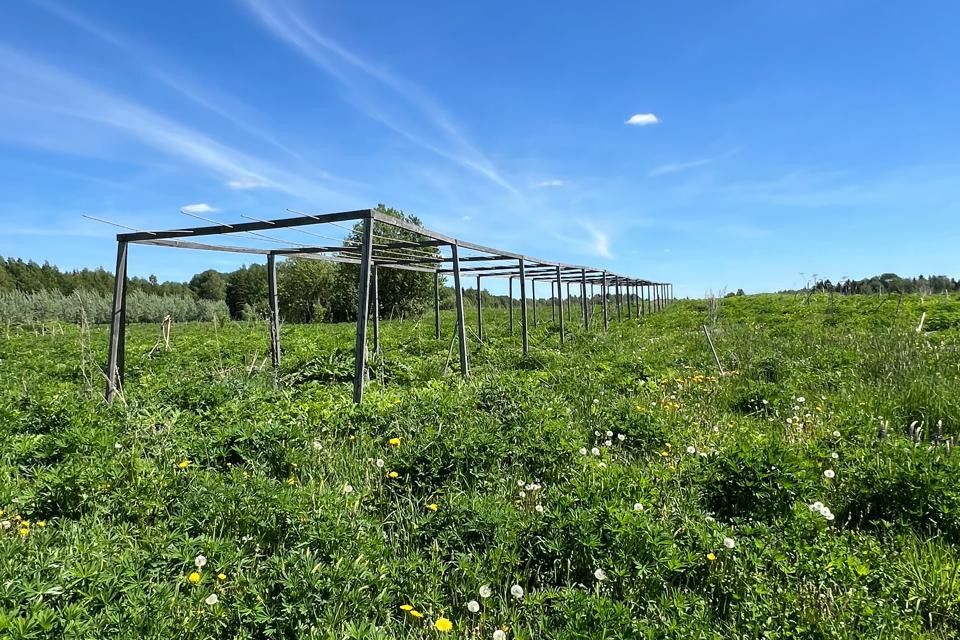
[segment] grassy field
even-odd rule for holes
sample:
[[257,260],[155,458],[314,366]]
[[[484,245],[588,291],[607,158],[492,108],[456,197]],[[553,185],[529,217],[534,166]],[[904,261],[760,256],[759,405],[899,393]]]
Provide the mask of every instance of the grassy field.
[[[953,449],[960,427],[960,300],[953,298],[755,296],[676,304],[657,316],[611,324],[610,332],[575,330],[563,351],[542,307],[530,357],[523,357],[502,313],[487,314],[485,343],[471,345],[472,380],[463,383],[448,359],[453,318],[446,317],[442,340],[432,337],[432,321],[383,323],[384,354],[362,407],[351,403],[353,326],[284,326],[285,361],[278,378],[262,364],[269,338],[264,324],[175,324],[171,350],[147,355],[160,336],[157,325],[132,325],[128,337],[128,377],[122,400],[106,407],[101,398],[106,329],[6,328],[0,342],[0,638],[850,638],[959,637],[960,626],[960,458]],[[728,376],[719,376],[701,330],[707,323]]]

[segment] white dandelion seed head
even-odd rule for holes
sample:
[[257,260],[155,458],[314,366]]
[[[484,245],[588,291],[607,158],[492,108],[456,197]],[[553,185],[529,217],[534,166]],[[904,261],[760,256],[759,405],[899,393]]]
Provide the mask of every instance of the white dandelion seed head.
[[533,491],[535,485],[532,483],[531,483],[524,485],[525,492],[526,491]]
[[472,600],[467,603],[467,609],[472,613],[478,613],[480,610],[480,604],[476,600]]
[[796,402],[802,404],[806,402],[805,397],[801,396],[800,396],[796,398]]
[[724,537],[723,542],[723,546],[728,549],[732,549],[736,547],[736,543],[732,538],[728,537]]
[[686,448],[686,452],[691,455],[695,455],[697,451],[695,447],[691,445]]
[[837,430],[836,430],[832,432],[833,437],[838,438],[841,436],[840,432]]
[[378,458],[375,463],[375,465],[379,468],[383,468],[385,464],[384,460]]
[[824,477],[825,477],[829,479],[833,479],[835,476],[835,471],[832,469],[826,469],[823,473]]
[[832,452],[831,454],[831,458],[835,460],[839,459],[839,454],[836,452]]
[[634,511],[639,512],[643,512],[644,508],[643,504],[639,502],[635,503],[634,503],[633,507]]
[[510,594],[515,598],[519,599],[524,596],[524,592],[523,588],[519,585],[516,584],[510,587]]
[[219,601],[218,595],[216,593],[212,593],[205,599],[205,603],[210,606],[216,605]]
[[207,563],[207,558],[202,554],[195,557],[194,563],[197,568],[203,568]]
[[525,481],[521,479],[522,480],[517,480],[517,485],[518,487],[522,487],[525,485]]
[[354,489],[351,484],[345,484],[343,487],[342,492],[345,494],[349,494],[353,493]]
[[0,529],[5,530],[9,530],[12,526],[12,522],[9,520],[4,520],[0,521]]
[[484,584],[479,589],[479,594],[481,598],[486,599],[492,596],[492,590],[489,584]]
[[526,497],[526,493],[525,491],[522,491],[518,492],[518,496],[521,500],[522,499]]
[[506,640],[507,636],[505,632],[500,629],[496,629],[493,634],[493,640]]
[[597,430],[595,430],[594,433],[595,436],[598,437],[600,436],[600,432]]
[[607,430],[605,434],[607,437],[608,438],[612,438],[614,434],[613,431],[609,430]]
[[602,568],[597,568],[594,572],[594,576],[597,581],[602,581],[606,580],[607,576],[605,572]]
[[609,440],[609,439],[604,442],[604,446],[609,448],[610,447],[612,446],[612,440]]
[[600,451],[599,448],[595,447],[594,446],[591,450],[591,454],[595,456],[599,456],[600,455]]
[[322,444],[319,440],[315,440],[313,443],[313,448],[317,450],[319,450],[323,448]]
[[118,443],[115,443],[114,447],[116,450],[120,450],[124,447],[123,446],[121,443],[117,442]]
[[584,456],[587,455],[588,451],[586,447],[581,447],[579,450],[580,455]]
[[544,512],[544,508],[542,504],[539,504],[535,506],[535,509],[537,512],[542,514]]
[[625,441],[626,437],[626,435],[622,433],[618,433],[620,434],[617,434],[617,439],[622,442]]

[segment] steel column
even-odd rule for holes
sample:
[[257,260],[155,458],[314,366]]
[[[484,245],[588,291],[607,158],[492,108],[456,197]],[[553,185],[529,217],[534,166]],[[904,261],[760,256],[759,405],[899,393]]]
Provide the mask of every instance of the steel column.
[[510,277],[508,287],[508,298],[509,318],[509,322],[510,336],[514,335],[514,312],[513,289],[513,277]]
[[537,280],[531,280],[531,287],[533,310],[533,327],[536,328],[538,324],[537,315],[537,301],[535,285]]
[[435,294],[434,299],[435,329],[435,338],[439,339],[441,334],[440,329],[440,308],[439,281],[440,273],[435,271],[434,274],[434,284]]
[[366,339],[367,320],[369,313],[369,289],[372,266],[373,240],[373,218],[364,218],[362,228],[361,256],[356,335],[355,355],[354,402],[359,404],[362,400],[367,358]]
[[602,305],[602,313],[604,328],[605,332],[609,327],[608,311],[607,290],[607,272],[603,271],[603,280],[601,285]]
[[581,269],[581,302],[583,321],[585,330],[589,330],[589,322],[587,308],[587,294],[586,271],[585,269]]
[[481,284],[481,276],[478,275],[476,279],[477,281],[477,292],[476,296],[477,310],[478,340],[483,340],[483,328],[482,307]]
[[560,298],[561,284],[561,270],[560,266],[556,266],[557,290],[557,302],[559,306],[559,321],[560,343],[562,348],[564,344],[564,332],[565,334],[562,301]]
[[122,388],[124,376],[125,360],[125,336],[126,312],[125,301],[127,290],[127,265],[128,243],[124,241],[118,241],[114,288],[107,369],[107,381],[105,393],[106,402],[111,402],[118,388]]
[[280,327],[278,297],[277,274],[276,258],[275,254],[271,253],[267,257],[268,297],[268,304],[270,325],[271,355],[273,368],[276,369],[280,366],[281,361],[280,344]]
[[467,351],[462,287],[458,251],[458,244],[455,242],[450,245],[451,251],[456,299],[458,342],[462,378],[469,378],[469,367]]
[[518,259],[519,266],[521,315],[522,350],[524,354],[528,353],[529,346],[528,335],[526,297],[525,274],[525,264],[523,258]]

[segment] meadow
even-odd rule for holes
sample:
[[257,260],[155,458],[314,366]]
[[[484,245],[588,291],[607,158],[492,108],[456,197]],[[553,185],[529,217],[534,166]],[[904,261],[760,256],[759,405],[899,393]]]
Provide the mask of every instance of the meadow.
[[[449,347],[454,318],[445,314],[442,339],[434,340],[432,318],[382,323],[383,354],[375,359],[364,404],[351,403],[353,325],[284,325],[284,362],[276,375],[269,365],[267,326],[256,322],[176,323],[170,349],[155,349],[160,327],[147,323],[128,327],[126,386],[112,406],[102,400],[107,328],[56,324],[0,327],[0,632],[3,638],[746,638],[960,638],[960,458],[954,450],[960,426],[960,297],[834,296],[750,296],[676,303],[658,314],[586,332],[574,321],[563,349],[542,305],[529,356],[523,356],[501,310],[487,312],[482,344],[471,334],[471,380],[461,381]],[[726,375],[720,375],[701,329],[708,326]]]

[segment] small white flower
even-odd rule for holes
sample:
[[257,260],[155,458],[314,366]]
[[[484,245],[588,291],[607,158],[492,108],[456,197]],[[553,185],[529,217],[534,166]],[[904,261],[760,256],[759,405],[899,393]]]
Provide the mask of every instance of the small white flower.
[[596,456],[600,455],[600,451],[599,448],[595,447],[594,446],[591,450],[591,454],[595,456]]
[[117,442],[116,444],[115,442],[114,448],[117,450],[121,450],[123,446],[121,443]]
[[735,541],[732,538],[728,537],[724,537],[723,542],[723,546],[727,548],[728,549],[733,549],[736,545]]
[[612,445],[612,441],[608,439],[604,442],[604,446],[607,447],[611,447]]
[[0,529],[5,530],[9,530],[12,526],[12,522],[9,520],[4,520],[0,521]]
[[607,438],[612,438],[614,434],[612,431],[608,430],[606,433]]
[[802,396],[796,398],[796,402],[802,404],[805,402],[805,398]]
[[835,473],[833,469],[828,469],[823,472],[824,477],[831,479],[835,477]]
[[835,516],[828,510],[826,510],[823,514],[824,518],[829,521],[830,521],[834,520]]
[[595,429],[594,434],[597,438],[598,437],[600,436],[600,432],[596,430]]
[[644,509],[643,503],[638,502],[633,505],[633,507],[634,511],[638,512],[642,512]]
[[839,459],[839,455],[837,452],[833,452],[832,454],[831,452],[831,458],[835,460]]
[[383,468],[385,464],[384,460],[378,458],[375,463],[375,465],[379,468]]
[[523,588],[519,585],[515,584],[510,588],[510,592],[513,597],[519,599],[524,596],[524,592]]
[[353,493],[354,489],[351,484],[345,484],[343,487],[342,492],[345,494],[349,494]]
[[207,563],[207,559],[203,554],[196,556],[195,561],[195,566],[198,568],[203,568]]
[[686,448],[686,452],[691,455],[695,455],[697,451],[695,447],[691,445]]
[[544,508],[542,504],[539,504],[535,506],[535,510],[539,513],[544,513]]
[[625,441],[626,437],[625,434],[621,433],[617,434],[617,439],[622,442]]
[[594,572],[594,576],[597,581],[602,581],[606,580],[607,576],[605,572],[602,568],[597,568]]
[[472,600],[467,603],[467,609],[472,613],[476,613],[480,611],[480,604],[476,600]]
[[322,443],[318,440],[313,441],[313,448],[317,450],[321,450],[323,447]]
[[525,485],[525,481],[521,479],[517,481],[517,485],[518,487],[522,487]]
[[210,606],[216,605],[219,601],[218,595],[216,593],[212,593],[205,599],[205,603]]
[[525,491],[521,491],[517,494],[520,499],[524,499],[526,497],[526,493]]
[[493,634],[493,640],[506,640],[507,636],[505,632],[500,629],[496,629]]
[[533,483],[531,486],[533,491],[538,491],[542,489],[542,486],[538,483]]
[[838,438],[841,436],[840,432],[837,430],[836,430],[832,432],[833,437]]
[[486,599],[492,596],[492,591],[491,587],[487,584],[481,586],[479,590],[479,594],[481,598]]
[[527,491],[533,491],[535,486],[533,483],[529,483],[524,486],[524,490]]
[[579,450],[580,455],[584,456],[587,455],[588,451],[586,448],[587,447],[581,447]]

